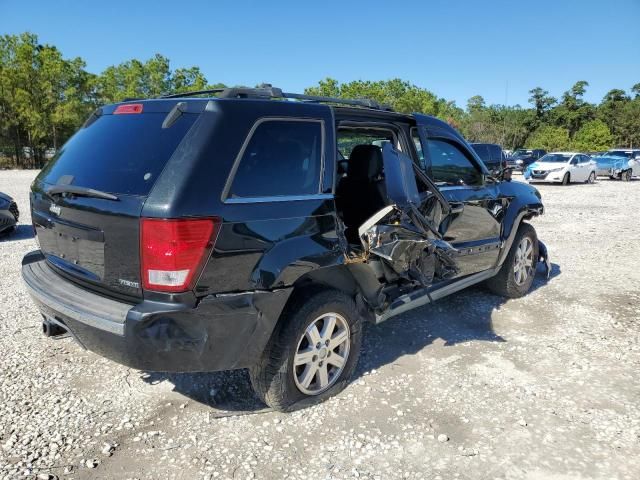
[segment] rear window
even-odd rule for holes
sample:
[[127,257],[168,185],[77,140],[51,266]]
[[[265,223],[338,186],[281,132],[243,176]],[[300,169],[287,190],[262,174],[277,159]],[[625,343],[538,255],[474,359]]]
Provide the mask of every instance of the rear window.
[[491,160],[491,158],[489,150],[487,145],[483,144],[473,144],[472,147],[473,149],[476,153],[481,159],[484,163],[492,161]]
[[167,113],[149,113],[130,115],[103,115],[87,127],[79,130],[59,151],[43,170],[39,178],[48,184],[56,184],[61,176],[72,176],[72,185],[91,188],[105,192],[146,196],[162,171],[166,163],[198,116],[194,114],[183,114],[171,127],[164,129],[160,128]]
[[496,145],[491,145],[490,144],[489,149],[491,153],[491,158],[493,162],[499,162],[502,158],[502,150],[500,146]]

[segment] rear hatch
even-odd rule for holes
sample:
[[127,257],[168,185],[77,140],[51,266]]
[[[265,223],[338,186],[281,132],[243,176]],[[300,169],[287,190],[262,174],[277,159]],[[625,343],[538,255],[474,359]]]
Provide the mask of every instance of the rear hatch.
[[103,107],[91,116],[80,130],[64,145],[38,176],[32,187],[32,217],[41,249],[47,260],[57,271],[71,280],[108,295],[138,298],[142,296],[140,277],[140,215],[146,199],[169,159],[194,123],[203,107],[202,101],[181,102],[181,113],[163,126],[163,122],[179,101],[173,100],[156,100]]

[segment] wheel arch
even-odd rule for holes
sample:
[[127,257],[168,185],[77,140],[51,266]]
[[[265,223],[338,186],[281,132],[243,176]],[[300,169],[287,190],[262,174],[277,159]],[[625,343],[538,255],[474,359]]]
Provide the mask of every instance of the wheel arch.
[[381,292],[383,286],[378,280],[370,266],[365,263],[356,263],[352,264],[343,264],[330,266],[313,270],[304,274],[297,279],[292,286],[293,290],[286,303],[278,320],[278,326],[295,305],[303,298],[328,290],[333,290],[344,293],[354,299],[361,315],[367,320],[373,320],[375,308],[384,302],[384,297]]
[[276,321],[269,340],[264,346],[263,352],[285,325],[289,316],[304,298],[323,292],[332,290],[343,293],[354,299],[358,312],[364,319],[373,323],[375,319],[374,306],[373,301],[385,301],[381,293],[382,285],[378,280],[368,264],[361,263],[359,264],[341,264],[315,269],[300,276],[291,286],[292,290]]
[[543,208],[541,204],[521,204],[518,209],[515,205],[511,205],[515,207],[506,214],[502,237],[503,247],[500,253],[496,267],[498,268],[502,266],[510,250],[520,225],[543,213]]

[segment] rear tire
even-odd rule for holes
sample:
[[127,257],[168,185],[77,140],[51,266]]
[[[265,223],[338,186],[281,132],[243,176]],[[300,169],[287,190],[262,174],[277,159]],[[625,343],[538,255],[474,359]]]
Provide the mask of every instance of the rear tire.
[[594,184],[596,179],[596,177],[595,172],[591,172],[587,180],[587,183],[590,184]]
[[623,172],[622,172],[620,177],[622,181],[623,181],[627,182],[631,180],[632,173],[631,170],[627,170]]
[[362,339],[362,318],[359,314],[353,299],[341,292],[333,290],[323,290],[311,296],[301,296],[289,305],[257,365],[249,369],[250,378],[255,393],[270,407],[279,411],[291,411],[321,402],[337,394],[346,387],[357,365]]
[[535,229],[529,223],[522,223],[519,227],[510,250],[501,268],[497,274],[486,282],[488,288],[493,292],[504,297],[511,298],[518,298],[524,296],[530,289],[533,282],[538,262],[539,250],[537,236]]
[[563,177],[562,181],[562,185],[566,185],[565,186],[570,184],[570,175],[567,171]]

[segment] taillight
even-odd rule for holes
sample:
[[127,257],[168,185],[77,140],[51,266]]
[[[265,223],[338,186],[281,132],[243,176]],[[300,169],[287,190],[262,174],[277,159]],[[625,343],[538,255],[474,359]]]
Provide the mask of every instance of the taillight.
[[138,114],[142,113],[143,109],[143,104],[139,103],[133,104],[122,104],[116,107],[114,114]]
[[172,292],[183,292],[192,289],[197,278],[213,247],[221,222],[219,218],[188,219],[164,219],[142,218],[141,223],[141,273],[142,285],[144,289]]

